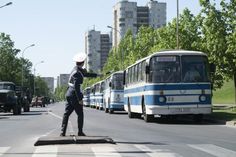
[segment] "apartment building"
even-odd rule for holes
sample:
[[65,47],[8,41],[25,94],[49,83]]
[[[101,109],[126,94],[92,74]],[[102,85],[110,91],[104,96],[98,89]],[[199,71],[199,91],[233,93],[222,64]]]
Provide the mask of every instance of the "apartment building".
[[69,80],[70,74],[60,74],[57,78],[57,85],[58,87],[66,85],[64,86],[68,86],[68,82]]
[[42,77],[42,78],[46,83],[51,93],[53,93],[54,89],[54,78],[52,77]]
[[154,28],[159,28],[166,25],[166,3],[162,2],[158,2],[153,0],[148,1],[146,5],[147,6],[137,6],[137,2],[130,2],[127,0],[123,0],[119,2],[113,7],[113,17],[114,15],[113,22],[113,46],[118,46],[119,42],[124,36],[128,29],[132,29],[131,30],[135,36],[138,30],[141,26],[150,26]]
[[111,48],[110,35],[108,34],[101,34],[101,32],[93,29],[94,30],[90,30],[85,33],[85,53],[87,54],[87,58],[85,64],[85,68],[89,71],[97,73],[99,73],[101,72],[103,67],[106,62],[108,55],[109,52]]

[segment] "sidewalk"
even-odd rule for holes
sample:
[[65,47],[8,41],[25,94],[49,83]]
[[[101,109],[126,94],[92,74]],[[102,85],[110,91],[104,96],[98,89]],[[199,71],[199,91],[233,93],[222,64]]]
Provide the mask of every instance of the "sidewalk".
[[[216,121],[220,123],[224,123],[225,125],[230,126],[236,127],[236,113],[234,112],[230,112],[236,109],[236,105],[234,104],[213,104],[213,111],[214,113],[208,117],[212,118],[211,119],[211,120]],[[218,111],[220,112],[217,112]]]

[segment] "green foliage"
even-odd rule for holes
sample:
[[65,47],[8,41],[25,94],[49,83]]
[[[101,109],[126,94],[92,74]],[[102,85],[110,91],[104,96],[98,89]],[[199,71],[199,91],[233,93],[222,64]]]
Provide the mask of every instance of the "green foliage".
[[9,81],[13,82],[18,85],[21,85],[22,75],[22,66],[23,64],[24,76],[24,86],[26,86],[30,88],[32,88],[32,84],[33,80],[32,81],[32,76],[30,73],[32,67],[32,63],[29,60],[21,58],[17,58],[17,54],[19,54],[20,50],[15,48],[14,47],[14,43],[10,38],[10,36],[5,34],[6,33],[1,33],[0,36],[0,59],[1,57],[0,64],[0,80],[5,81]]
[[54,96],[57,102],[58,101],[64,101],[65,99],[65,95],[67,90],[67,86],[65,85],[63,86],[58,86],[55,90]]
[[235,93],[233,85],[233,80],[228,80],[230,81],[225,81],[222,87],[214,91],[213,92],[213,103],[216,104],[233,104],[234,102],[234,93]]
[[41,78],[38,76],[39,77],[35,77],[35,94],[33,95],[42,96],[49,96],[50,94],[49,89],[46,82]]
[[16,56],[19,52],[19,50],[14,48],[14,43],[15,42],[11,41],[10,36],[3,33],[1,33],[0,36],[0,59],[1,57],[0,66],[0,80],[5,81],[11,81],[15,83],[18,83],[21,77],[21,69],[18,67],[21,67],[21,63],[20,61]]

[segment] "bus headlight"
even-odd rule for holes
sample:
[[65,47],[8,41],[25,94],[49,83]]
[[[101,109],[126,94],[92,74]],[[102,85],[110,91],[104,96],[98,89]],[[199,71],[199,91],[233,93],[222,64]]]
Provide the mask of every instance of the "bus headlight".
[[200,95],[199,99],[200,101],[201,102],[207,101],[205,100],[207,99],[205,95]]
[[162,103],[166,101],[166,98],[164,96],[160,96],[159,98],[159,102]]

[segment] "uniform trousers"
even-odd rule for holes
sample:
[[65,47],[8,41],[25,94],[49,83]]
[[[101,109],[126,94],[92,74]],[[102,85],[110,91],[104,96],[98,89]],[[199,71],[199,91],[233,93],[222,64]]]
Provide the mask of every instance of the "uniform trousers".
[[83,106],[81,103],[80,105],[76,97],[77,96],[69,96],[71,97],[66,97],[67,101],[66,105],[65,106],[65,112],[63,116],[62,124],[61,129],[61,131],[64,135],[66,132],[66,131],[68,123],[69,117],[74,110],[75,110],[75,111],[77,115],[77,120],[78,130],[79,132],[83,132],[83,127],[84,117],[83,110]]

